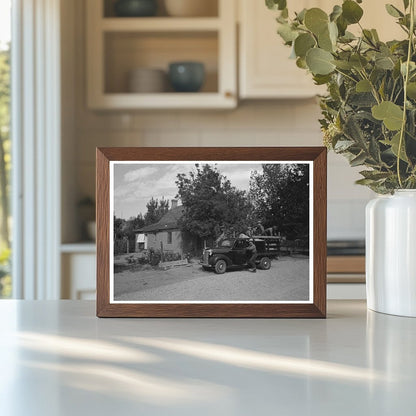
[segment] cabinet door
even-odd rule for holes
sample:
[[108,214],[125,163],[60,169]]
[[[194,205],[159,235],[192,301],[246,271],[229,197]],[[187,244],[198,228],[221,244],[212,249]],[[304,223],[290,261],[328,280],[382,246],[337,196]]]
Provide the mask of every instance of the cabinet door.
[[63,291],[62,296],[65,299],[80,300],[91,300],[95,299],[96,285],[96,258],[95,254],[87,253],[65,253],[62,257],[62,285]]
[[[378,31],[379,36],[382,41],[387,41],[395,39],[404,39],[406,36],[405,32],[395,23],[396,19],[388,14],[384,5],[387,3],[395,5],[398,9],[403,10],[403,0],[391,0],[387,1],[373,0],[365,0],[360,6],[364,9],[364,14],[360,23],[365,28],[374,28]],[[359,28],[356,24],[354,30],[352,25],[349,30],[355,33],[359,32]]]
[[[282,40],[277,34],[276,12],[268,10],[264,1],[252,0],[239,0],[240,26],[240,47],[239,51],[240,69],[240,98],[297,98],[312,97],[319,93],[322,89],[314,85],[310,74],[296,66],[295,61],[289,58],[292,50],[283,44]],[[328,10],[332,9],[330,0],[300,0],[296,2],[296,10],[313,7],[320,7]]]
[[[293,60],[288,58],[292,51],[283,42],[277,34],[277,24],[275,20],[277,12],[268,10],[263,1],[239,0],[240,32],[240,50],[239,54],[240,64],[240,98],[296,98],[309,97],[325,91],[322,87],[318,87],[314,85],[309,74],[298,68]],[[366,0],[361,5],[364,10],[364,15],[361,23],[365,28],[377,28],[381,40],[386,41],[396,38],[401,40],[405,34],[395,22],[394,18],[388,15],[385,8],[385,4],[379,0]],[[304,8],[319,7],[327,12],[331,11],[334,4],[342,4],[341,0],[298,0],[289,6],[291,11],[299,11]],[[388,2],[395,5],[400,9],[404,8],[402,0],[392,0]],[[350,31],[357,34],[361,31],[357,24],[349,27]]]

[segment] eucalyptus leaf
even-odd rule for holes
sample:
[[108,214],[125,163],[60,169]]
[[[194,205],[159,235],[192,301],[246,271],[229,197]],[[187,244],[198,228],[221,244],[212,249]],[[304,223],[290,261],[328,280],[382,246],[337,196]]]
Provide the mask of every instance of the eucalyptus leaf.
[[298,21],[303,23],[304,21],[305,15],[307,10],[305,7],[302,11],[296,14],[296,17]]
[[360,179],[356,181],[355,180],[355,184],[361,185],[368,186],[372,185],[375,181],[372,179]]
[[356,53],[352,55],[349,61],[351,65],[355,68],[359,70],[363,69],[368,63],[368,61],[362,56]]
[[328,29],[327,28],[329,19],[327,14],[323,10],[319,8],[312,8],[307,10],[305,14],[304,23],[307,28],[313,33],[318,36],[321,33]]
[[328,26],[329,34],[331,41],[334,46],[336,46],[337,42],[338,34],[338,28],[335,22],[329,22]]
[[352,146],[354,145],[354,142],[350,140],[338,140],[334,146],[334,150],[338,152],[343,152],[347,150]]
[[386,70],[393,70],[395,65],[395,62],[394,62],[392,57],[380,56],[375,59],[375,64],[378,68]]
[[377,30],[375,29],[371,29],[371,31],[373,38],[376,42],[379,42],[380,41]]
[[342,15],[349,24],[353,24],[358,23],[363,15],[363,10],[355,1],[349,0],[345,0],[342,6],[343,11]]
[[388,13],[392,16],[397,18],[405,16],[404,15],[401,11],[391,4],[386,4],[385,7]]
[[333,60],[332,63],[338,68],[342,70],[348,70],[352,69],[352,65],[350,62],[342,60]]
[[347,27],[348,27],[348,23],[345,18],[341,14],[336,21],[337,26],[339,33],[341,37],[345,35]]
[[366,156],[365,152],[361,152],[359,155],[354,158],[350,160],[350,166],[353,167],[359,166],[363,164],[366,160],[367,158],[367,154]]
[[334,45],[331,39],[329,31],[329,30],[328,26],[327,29],[319,34],[318,37],[318,44],[320,48],[325,50],[329,52],[333,52],[334,50]]
[[302,69],[306,69],[308,68],[306,62],[305,58],[303,57],[298,57],[296,61],[297,68],[298,67]]
[[371,31],[372,30],[364,29],[362,32],[365,39],[370,45],[374,45],[376,42]]
[[310,71],[314,74],[326,75],[334,71],[335,65],[332,63],[333,59],[333,55],[329,52],[319,48],[313,48],[308,51],[306,55],[306,62]]
[[384,101],[377,105],[372,108],[372,114],[375,119],[383,121],[387,129],[394,131],[401,129],[403,116],[403,111],[400,106],[397,105],[390,101]]
[[382,172],[374,170],[370,170],[372,171],[363,171],[359,172],[364,178],[368,179],[377,180],[389,178],[387,177],[391,176],[391,173],[389,172]]
[[282,14],[276,18],[276,21],[280,24],[288,24],[288,21],[286,16],[285,18]]
[[371,84],[368,80],[365,79],[360,81],[356,84],[356,91],[360,93],[363,92],[371,92],[372,89]]
[[333,10],[329,16],[331,22],[335,22],[342,14],[342,7],[338,5],[335,5],[333,8]]
[[282,10],[286,8],[287,6],[287,1],[285,0],[265,0],[266,5],[269,9],[274,10]]
[[330,75],[325,75],[315,74],[313,77],[313,79],[316,85],[323,85],[329,83],[331,79]]
[[[344,43],[349,43],[357,39],[355,35],[352,33],[348,31],[345,31],[344,35],[338,38],[338,41]],[[337,24],[337,28],[339,32],[339,28]]]
[[400,156],[398,156],[399,152],[400,138],[400,132],[393,136],[392,140],[388,143],[391,147],[391,150],[395,156],[400,158],[403,161],[407,162],[409,161],[406,153],[405,147],[405,143],[404,139],[400,148]]
[[[409,73],[416,71],[416,63],[411,61],[409,67]],[[404,77],[406,74],[406,63],[401,63],[400,70],[401,73]]]
[[354,141],[359,147],[359,149],[366,149],[366,139],[362,130],[360,127],[360,119],[356,115],[352,115],[345,121],[344,131],[346,135],[349,139]]
[[381,155],[377,140],[376,139],[374,136],[371,136],[369,140],[369,151],[370,155],[373,160],[375,165],[379,165],[381,160]]
[[294,48],[296,55],[296,56],[304,58],[305,57],[307,52],[316,45],[316,42],[313,36],[308,33],[301,33],[295,40],[294,44]]
[[298,32],[292,28],[289,24],[285,23],[284,24],[280,24],[278,28],[278,33],[287,44],[289,44],[295,40],[298,36]]
[[284,19],[288,19],[289,15],[288,17],[288,10],[289,9],[285,8],[281,11],[281,17]]
[[408,98],[415,100],[416,100],[416,82],[411,82],[407,84],[407,94]]

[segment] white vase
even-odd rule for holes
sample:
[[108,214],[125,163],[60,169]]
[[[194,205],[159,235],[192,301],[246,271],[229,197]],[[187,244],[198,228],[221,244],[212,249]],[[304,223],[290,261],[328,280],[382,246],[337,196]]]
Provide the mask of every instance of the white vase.
[[416,317],[416,190],[397,190],[393,196],[381,196],[369,202],[366,208],[366,275],[367,305],[369,309],[379,312],[396,315]]

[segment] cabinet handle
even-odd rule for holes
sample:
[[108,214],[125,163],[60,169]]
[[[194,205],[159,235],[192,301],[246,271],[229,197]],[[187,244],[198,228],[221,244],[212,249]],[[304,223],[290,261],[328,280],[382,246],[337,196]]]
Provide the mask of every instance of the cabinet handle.
[[234,97],[234,93],[231,91],[225,91],[224,95],[225,95],[226,98],[232,98]]

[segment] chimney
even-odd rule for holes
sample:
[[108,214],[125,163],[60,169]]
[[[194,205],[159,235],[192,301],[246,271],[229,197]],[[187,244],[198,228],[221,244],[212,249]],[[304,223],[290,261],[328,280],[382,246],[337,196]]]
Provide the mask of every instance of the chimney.
[[171,202],[171,209],[177,208],[178,204],[178,200],[176,199],[172,199]]

